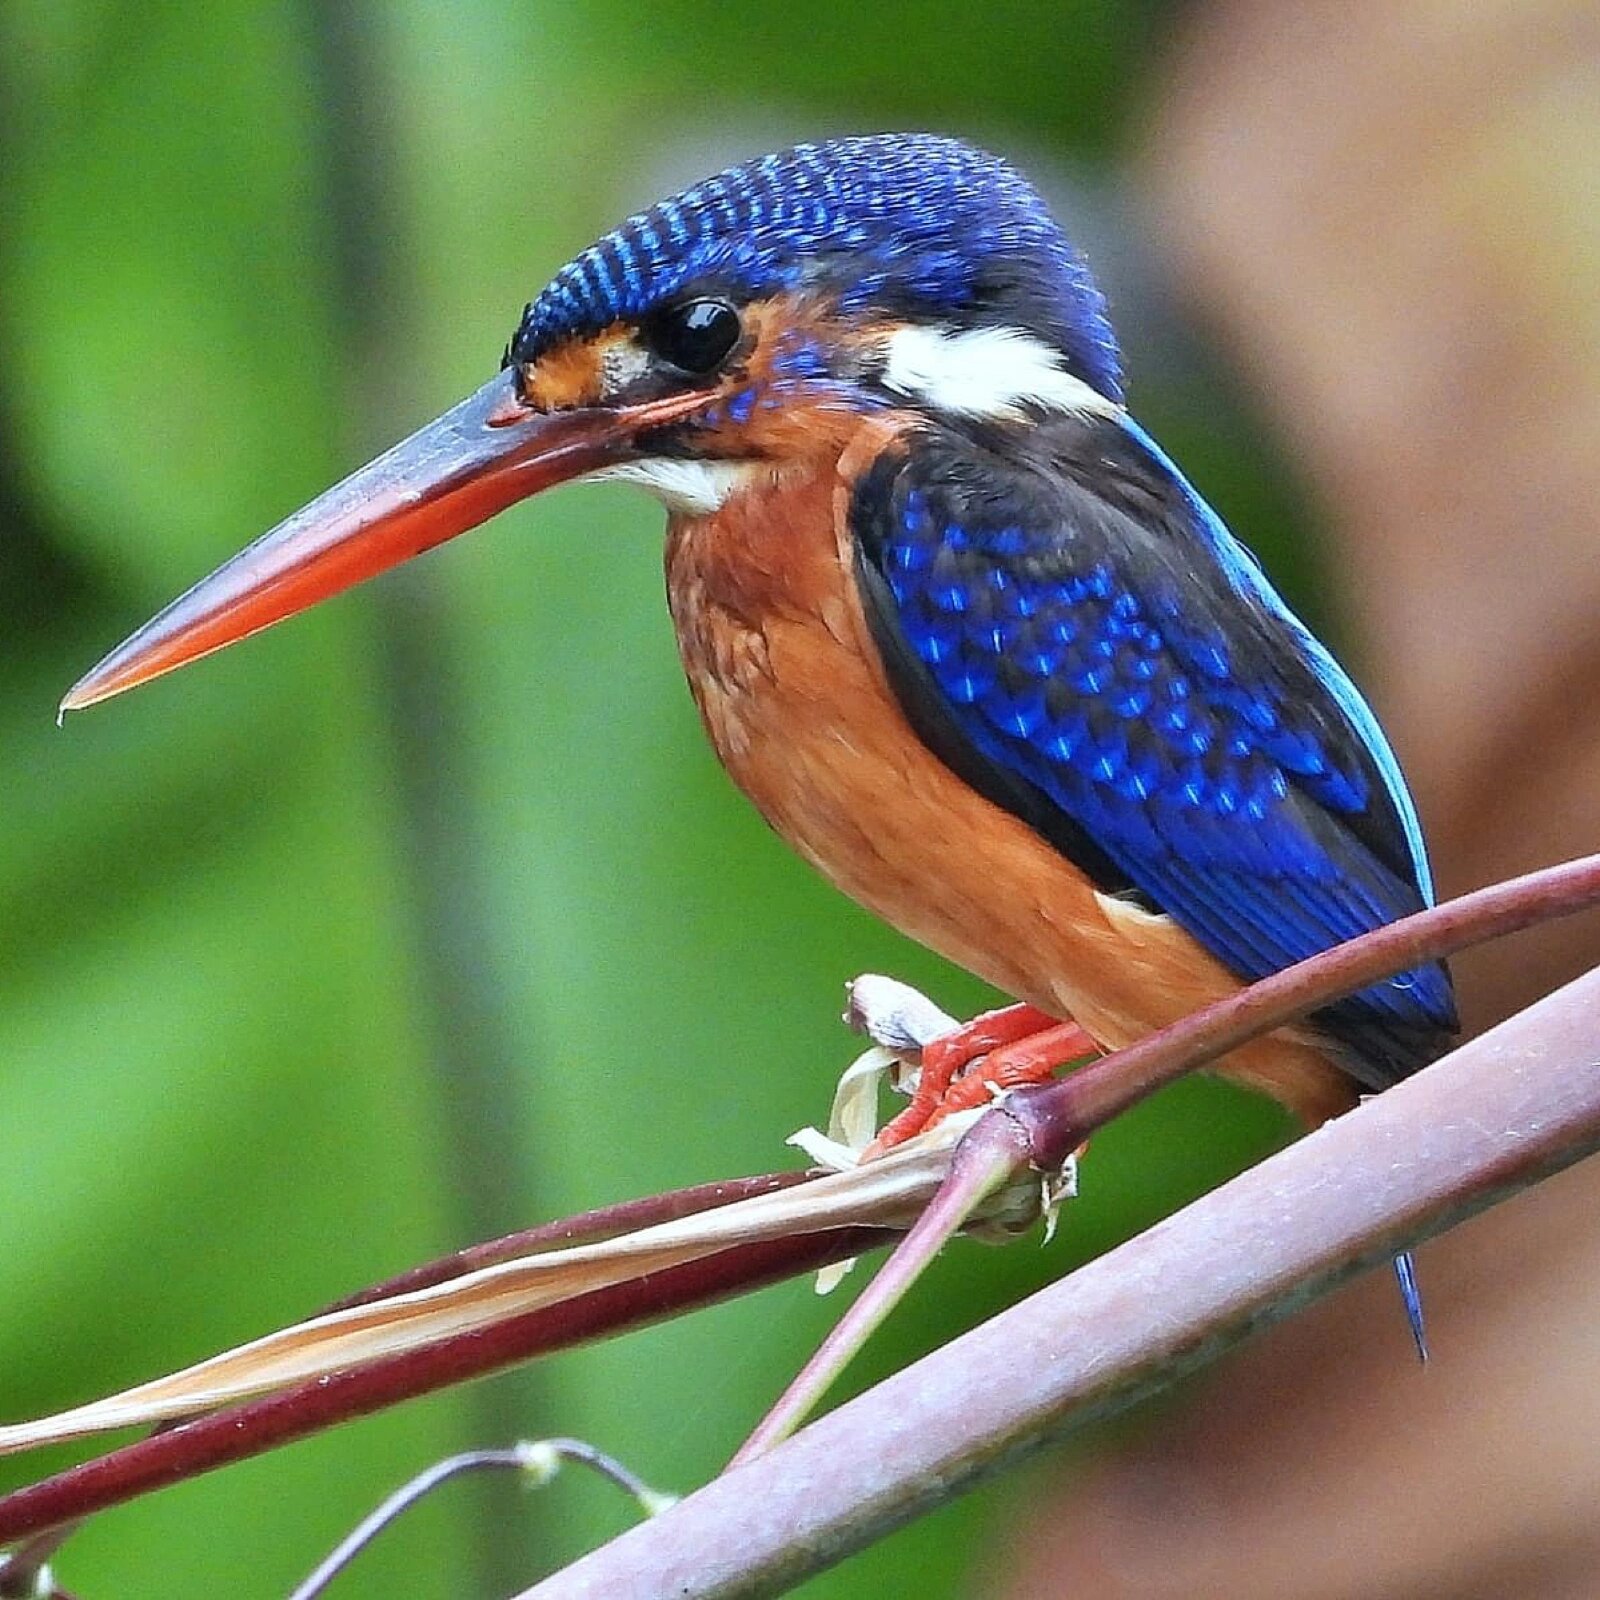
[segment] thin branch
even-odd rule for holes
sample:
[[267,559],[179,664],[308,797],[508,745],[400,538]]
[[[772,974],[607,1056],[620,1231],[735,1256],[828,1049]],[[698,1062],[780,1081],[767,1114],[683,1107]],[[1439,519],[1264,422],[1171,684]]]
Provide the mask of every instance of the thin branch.
[[0,1545],[110,1507],[355,1418],[535,1356],[698,1307],[877,1248],[895,1236],[885,1229],[849,1228],[742,1246],[522,1316],[501,1324],[227,1408],[138,1441],[0,1497]]
[[597,1242],[807,1182],[815,1173],[792,1171],[710,1182],[612,1204],[512,1233],[452,1253],[333,1302],[324,1312],[347,1310],[424,1289],[487,1267],[544,1251]]
[[[162,1375],[49,1415],[0,1426],[0,1454],[10,1454],[100,1433],[199,1415],[474,1333],[485,1332],[540,1310],[574,1303],[605,1289],[647,1286],[668,1269],[743,1245],[857,1228],[904,1230],[915,1221],[940,1186],[954,1149],[972,1116],[935,1127],[879,1159],[819,1175],[815,1180],[595,1243],[532,1253],[408,1294],[294,1323]],[[1037,1212],[1036,1182],[997,1192],[984,1206],[985,1221],[1001,1227],[1023,1224]]]
[[1380,980],[1476,945],[1590,908],[1600,899],[1600,854],[1593,854],[1491,885],[1387,925],[1292,966],[1049,1085],[1016,1091],[1002,1107],[1027,1134],[1030,1161],[1052,1171],[1093,1131],[1181,1075],[1210,1063],[1238,1046]]
[[521,1600],[627,1596],[707,1600],[778,1593],[1067,1431],[1117,1411],[1214,1357],[1244,1333],[1284,1317],[1356,1272],[1600,1148],[1600,973],[1593,972],[1419,1074],[1259,1165],[1182,1211],[849,1402],[747,1465],[731,1470],[666,1512],[527,1591]]
[[939,1189],[860,1298],[851,1307],[734,1456],[730,1464],[735,1466],[764,1452],[797,1427],[841,1373],[854,1354],[897,1305],[941,1248],[967,1223],[984,1200],[1009,1184],[1020,1166],[1014,1128],[985,1116],[960,1140]]
[[54,1600],[63,1593],[54,1586],[50,1571],[50,1564],[56,1553],[77,1528],[76,1521],[43,1532],[28,1540],[7,1556],[0,1558],[0,1600],[35,1600],[44,1595]]
[[332,1583],[377,1537],[411,1508],[446,1483],[469,1473],[492,1471],[522,1472],[525,1464],[520,1448],[509,1448],[466,1451],[433,1464],[397,1489],[357,1524],[292,1592],[288,1600],[318,1600]]
[[590,1468],[631,1498],[648,1515],[656,1515],[676,1500],[656,1491],[611,1455],[584,1441],[566,1437],[519,1443],[511,1448],[466,1451],[437,1462],[401,1486],[363,1519],[292,1593],[288,1600],[317,1600],[340,1573],[398,1518],[445,1483],[473,1471],[515,1471],[538,1487],[550,1481],[563,1462]]

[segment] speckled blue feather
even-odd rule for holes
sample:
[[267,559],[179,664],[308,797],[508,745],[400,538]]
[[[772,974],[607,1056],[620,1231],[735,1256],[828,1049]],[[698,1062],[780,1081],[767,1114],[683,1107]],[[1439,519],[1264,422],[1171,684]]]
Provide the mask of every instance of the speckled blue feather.
[[590,334],[619,319],[639,319],[673,296],[704,291],[745,299],[816,284],[831,290],[846,313],[881,305],[952,323],[998,320],[1034,327],[1061,349],[1072,369],[1110,398],[1121,398],[1119,356],[1103,301],[1085,264],[1034,189],[1005,162],[954,139],[924,134],[886,134],[804,144],[730,168],[627,220],[563,267],[526,310],[510,354],[525,363],[568,338]]
[[1132,417],[1122,416],[1121,425],[1175,484],[1189,509],[1194,530],[1205,543],[1232,585],[1243,595],[1275,616],[1292,636],[1308,665],[1359,736],[1377,771],[1378,778],[1397,813],[1404,832],[1414,875],[1424,904],[1434,903],[1434,889],[1420,820],[1395,754],[1373,710],[1331,653],[1282,600],[1248,550],[1235,539],[1212,507],[1200,496],[1153,438]]
[[[902,695],[931,697],[978,761],[1059,810],[1089,847],[1242,977],[1256,978],[1416,909],[1432,897],[1414,810],[1386,741],[1354,685],[1289,612],[1251,559],[1140,429],[1120,418],[1066,421],[1055,430],[1048,472],[1007,471],[993,455],[973,456],[959,440],[913,450],[856,500],[857,532],[919,688],[900,672]],[[1363,1056],[1362,1077],[1376,1088],[1414,1068],[1455,1020],[1448,975],[1431,966],[1370,989],[1329,1012]]]

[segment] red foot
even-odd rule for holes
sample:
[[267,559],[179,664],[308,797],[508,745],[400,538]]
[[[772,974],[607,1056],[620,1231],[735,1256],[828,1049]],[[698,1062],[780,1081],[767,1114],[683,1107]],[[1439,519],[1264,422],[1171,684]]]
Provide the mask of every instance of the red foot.
[[1048,1080],[1055,1068],[1099,1051],[1097,1043],[1075,1022],[1059,1022],[1034,1007],[1020,1004],[982,1015],[923,1047],[919,1082],[910,1104],[881,1130],[863,1155],[864,1160],[880,1154],[943,1120],[947,1115],[987,1104],[993,1090]]

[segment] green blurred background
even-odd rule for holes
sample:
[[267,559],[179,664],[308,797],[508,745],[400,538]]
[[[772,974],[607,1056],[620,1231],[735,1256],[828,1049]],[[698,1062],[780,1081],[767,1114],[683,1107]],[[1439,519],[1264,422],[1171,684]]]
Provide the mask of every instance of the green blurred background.
[[[834,1076],[856,1049],[837,1021],[844,980],[863,969],[896,973],[963,1013],[993,997],[845,903],[777,842],[716,769],[682,683],[660,591],[660,510],[619,490],[563,490],[302,621],[55,729],[59,693],[108,646],[251,535],[491,374],[522,304],[563,260],[630,209],[727,161],[807,135],[922,126],[968,135],[1018,159],[1054,198],[1103,271],[1129,350],[1135,406],[1319,625],[1340,634],[1319,591],[1302,500],[1218,352],[1185,324],[1124,174],[1174,14],[1158,4],[801,4],[749,9],[682,3],[129,4],[127,0],[5,0],[0,15],[0,1079],[6,1113],[0,1204],[0,1409],[8,1420],[93,1396],[290,1320],[351,1288],[476,1237],[652,1189],[789,1164],[784,1135],[824,1116]],[[803,1282],[370,1420],[102,1517],[69,1545],[59,1575],[78,1594],[280,1595],[390,1486],[450,1450],[560,1432],[589,1437],[662,1486],[685,1490],[714,1472],[840,1309]],[[858,1383],[901,1363],[1218,1181],[1283,1135],[1272,1110],[1214,1084],[1182,1085],[1098,1140],[1055,1245],[955,1246],[859,1367]],[[463,1485],[408,1518],[334,1592],[498,1596],[624,1525],[616,1496],[571,1476],[536,1497]],[[1008,1480],[812,1583],[811,1596],[968,1593],[995,1562],[1016,1480]],[[33,1457],[2,1464],[8,1487],[44,1469]]]

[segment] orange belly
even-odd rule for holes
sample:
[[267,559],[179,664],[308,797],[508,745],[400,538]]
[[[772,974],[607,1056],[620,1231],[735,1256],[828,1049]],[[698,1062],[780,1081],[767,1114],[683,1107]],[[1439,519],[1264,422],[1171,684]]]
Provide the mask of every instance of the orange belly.
[[[1119,1047],[1239,988],[1238,981],[1169,918],[1099,892],[1079,870],[1031,829],[969,788],[927,750],[903,716],[882,671],[859,601],[844,522],[849,461],[835,474],[757,484],[708,517],[673,519],[667,545],[667,587],[685,670],[710,737],[728,772],[780,835],[846,893],[910,936],[1017,998],[1080,1023],[1104,1046]],[[1313,1126],[1353,1105],[1356,1089],[1308,1037],[1285,1030],[1230,1054],[1216,1070],[1271,1095]]]

